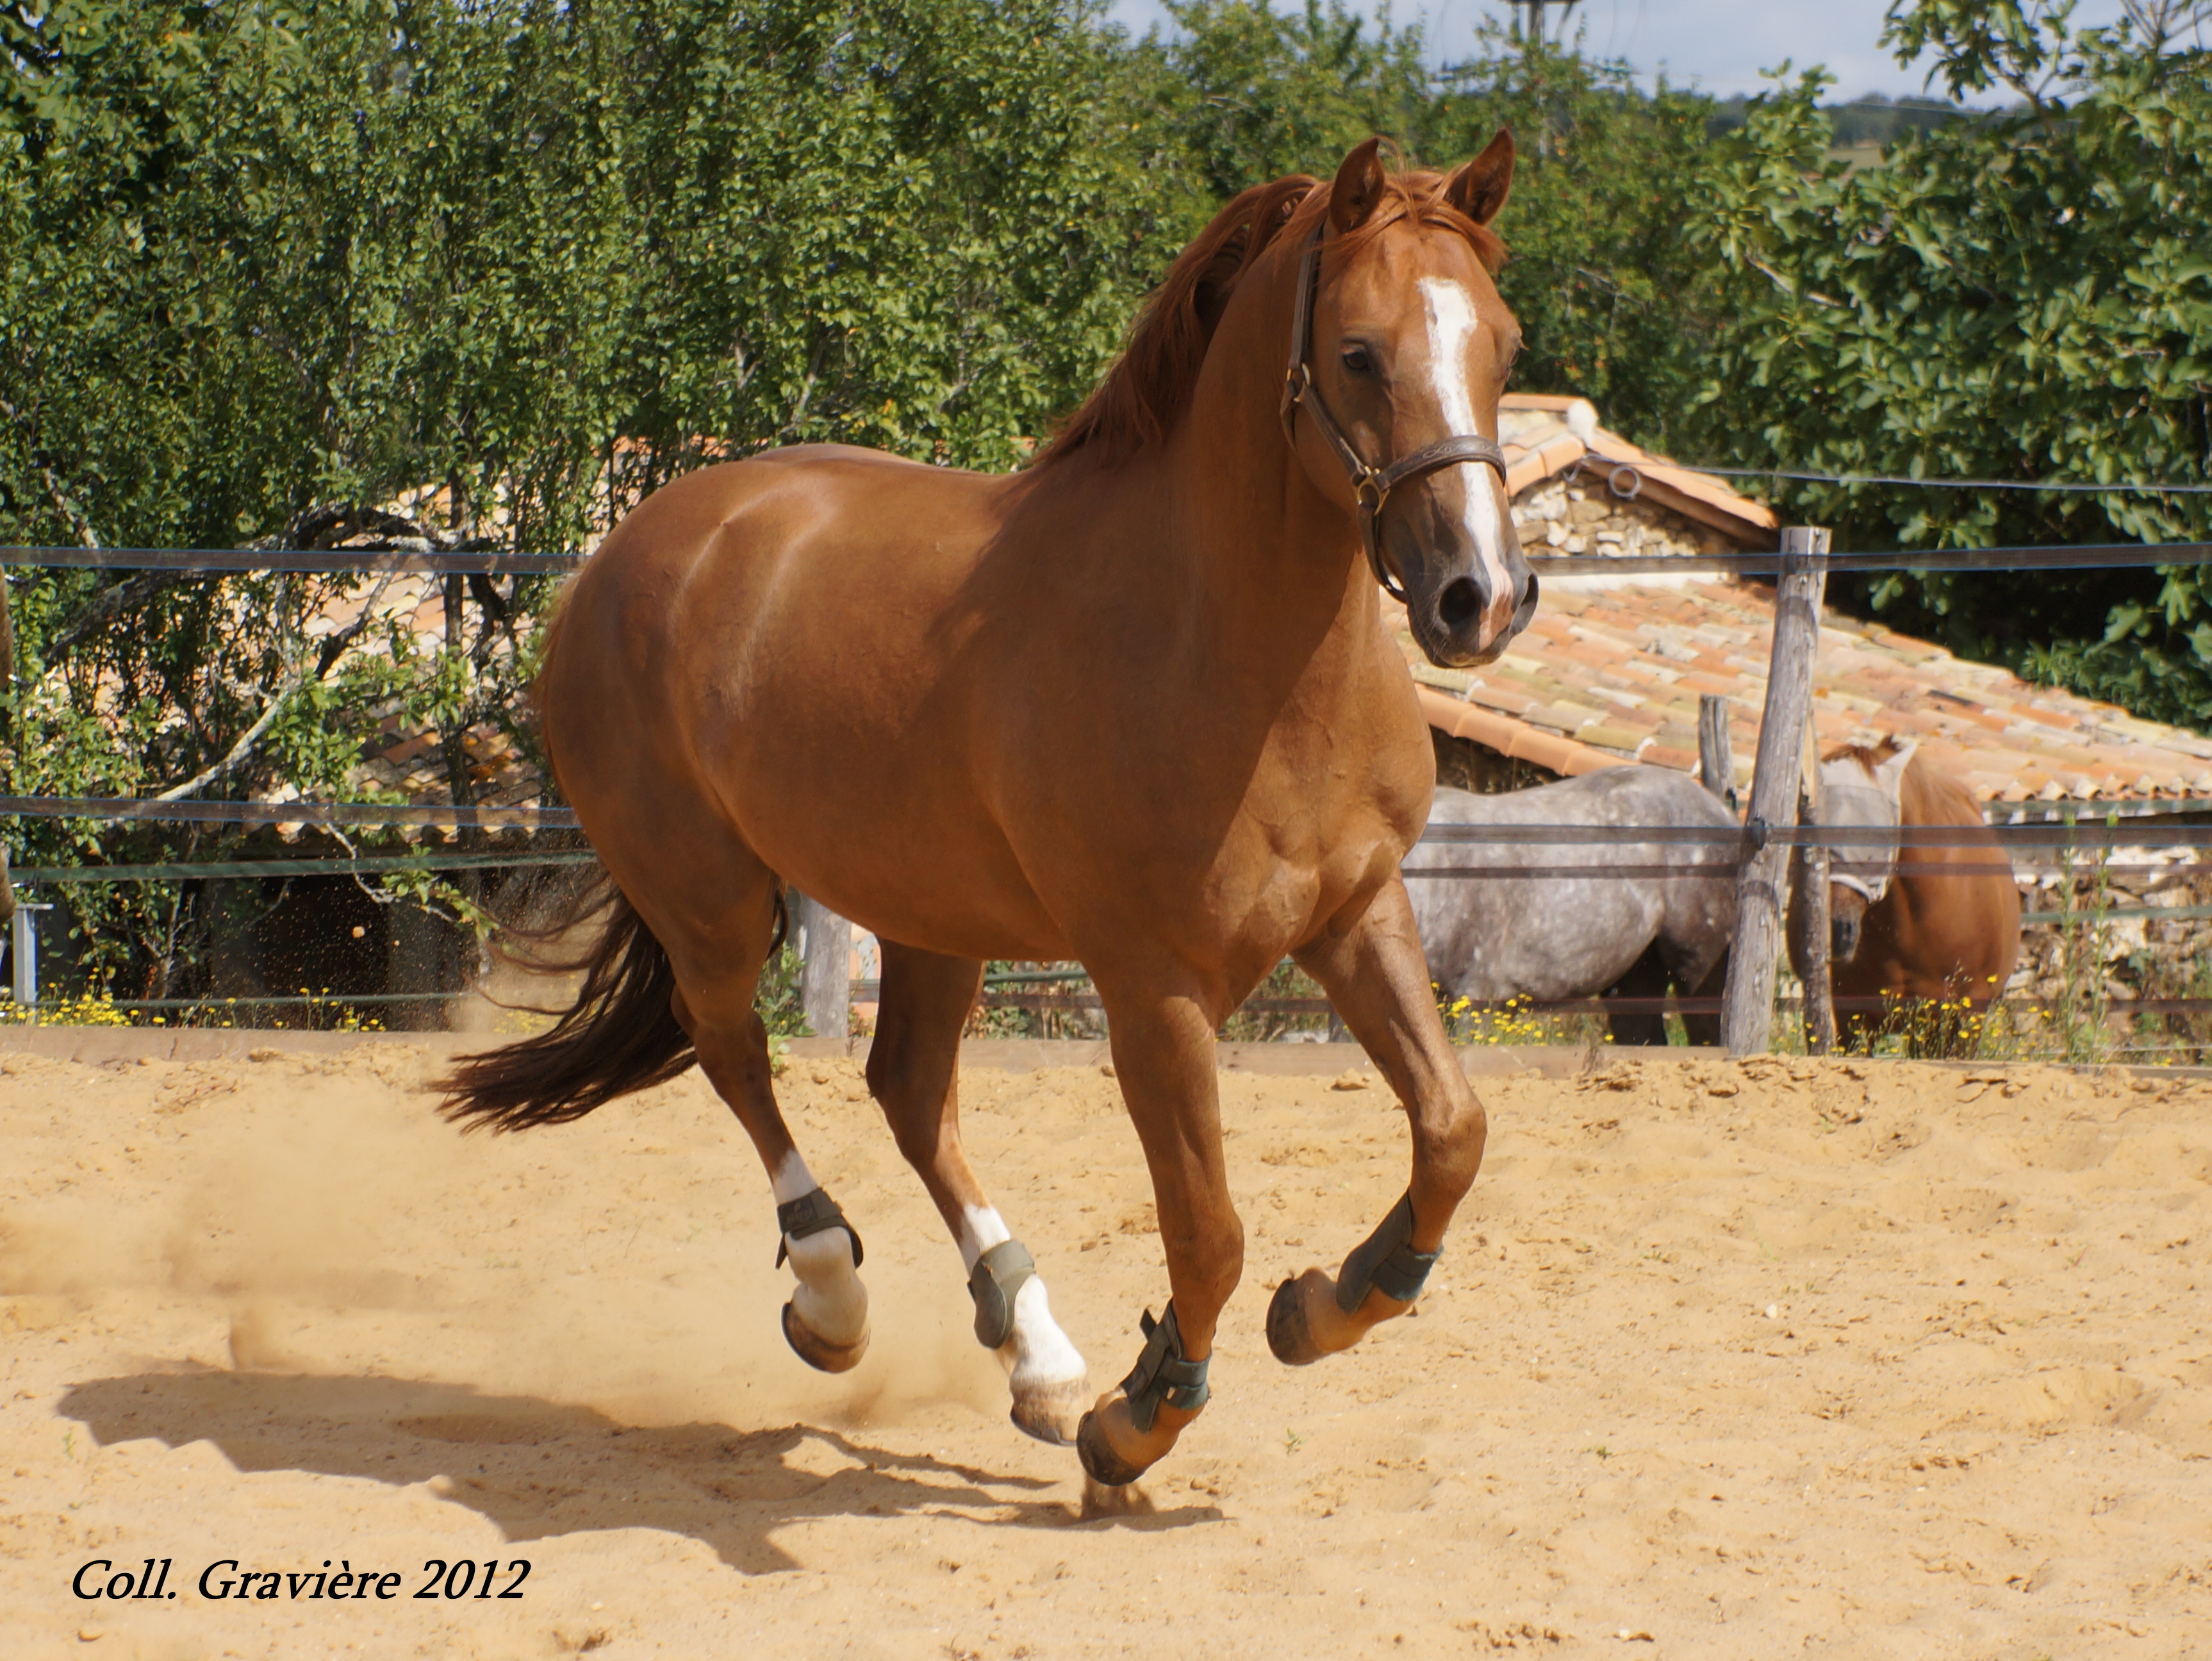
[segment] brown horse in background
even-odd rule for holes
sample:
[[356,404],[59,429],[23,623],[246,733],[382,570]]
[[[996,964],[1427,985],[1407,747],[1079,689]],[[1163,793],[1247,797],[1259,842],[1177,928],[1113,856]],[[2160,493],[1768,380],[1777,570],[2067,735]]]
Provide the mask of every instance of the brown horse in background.
[[[1376,577],[1403,590],[1417,639],[1439,664],[1490,660],[1531,616],[1535,587],[1512,531],[1496,415],[1519,335],[1492,281],[1504,249],[1486,227],[1508,197],[1514,150],[1504,134],[1456,173],[1388,173],[1371,140],[1347,155],[1330,186],[1291,177],[1240,194],[1177,259],[1108,378],[1029,471],[992,478],[837,446],[794,448],[694,472],[648,497],[600,546],[568,593],[537,691],[547,753],[615,888],[579,1002],[550,1031],[462,1062],[447,1085],[451,1115],[508,1129],[566,1120],[699,1063],[753,1141],[770,1177],[796,1287],[782,1326],[802,1358],[833,1372],[855,1364],[869,1335],[859,1235],[806,1167],[778,1110],[755,993],[789,883],[878,935],[884,950],[879,1025],[866,1067],[871,1089],[962,1250],[981,1340],[1006,1362],[1018,1427],[1078,1448],[1094,1478],[1126,1483],[1164,1455],[1204,1404],[1215,1324],[1243,1270],[1243,1233],[1223,1165],[1214,1031],[1286,953],[1317,979],[1408,1110],[1413,1151],[1408,1194],[1334,1277],[1316,1268],[1279,1287],[1267,1322],[1274,1353],[1297,1364],[1342,1349],[1410,1305],[1481,1162],[1486,1121],[1443,1032],[1398,865],[1425,823],[1433,756],[1405,664],[1380,625]],[[955,1090],[959,1036],[988,958],[1080,960],[1104,1001],[1118,1079],[1152,1177],[1171,1299],[1126,1381],[1089,1404],[1084,1360],[1054,1323],[1036,1266],[989,1203],[961,1147]]]
[[[1830,891],[1832,975],[1840,1033],[1851,1044],[1866,1044],[1887,1019],[1879,1001],[1967,1006],[1959,1015],[1982,1014],[2001,995],[2011,976],[2019,950],[2021,903],[2010,862],[1970,791],[1919,757],[1914,747],[1887,739],[1878,747],[1842,745],[1821,759],[1819,818],[1822,825],[1972,827],[1983,832],[1963,846],[1844,849],[1833,856]],[[1791,953],[1801,977],[1804,974],[1799,932],[1791,929]],[[1936,1025],[1948,1032],[1957,1022],[1948,1011]]]

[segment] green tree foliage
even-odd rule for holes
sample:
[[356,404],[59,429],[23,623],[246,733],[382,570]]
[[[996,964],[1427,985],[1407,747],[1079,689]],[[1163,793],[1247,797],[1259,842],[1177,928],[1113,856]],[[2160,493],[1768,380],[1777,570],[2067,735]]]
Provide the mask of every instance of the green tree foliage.
[[[1160,195],[1103,96],[1120,70],[1087,11],[1038,0],[111,0],[8,1],[0,27],[0,542],[205,547],[294,534],[320,503],[377,504],[434,487],[434,538],[531,548],[575,546],[643,491],[681,469],[769,443],[844,440],[958,464],[1005,468],[1084,391],[1115,345],[1150,264]],[[480,721],[517,722],[529,657],[520,625],[548,587],[449,583],[450,650],[424,654],[398,629],[380,652],[330,660],[316,624],[368,595],[367,582],[269,575],[209,580],[48,570],[15,578],[16,666],[0,764],[19,794],[334,794],[373,733],[429,721],[445,741],[454,800],[469,799],[463,733]],[[165,988],[193,951],[176,894],[150,891],[96,920],[129,989]],[[23,823],[18,860],[209,855],[214,832]]]
[[[1949,125],[1899,143],[1882,167],[1850,173],[1820,161],[1829,134],[1814,104],[1822,77],[1810,75],[1763,100],[1720,158],[1702,242],[1729,271],[1731,325],[1713,356],[1699,449],[1749,464],[1837,472],[2118,484],[2135,480],[2203,484],[2212,476],[2212,234],[2208,234],[2205,157],[2212,153],[2212,60],[2201,52],[2149,51],[2137,29],[2069,33],[2063,8],[1927,2],[1893,8],[1891,34],[1902,57],[1930,48],[1954,92],[2008,88],[2022,101],[2007,116]],[[1908,629],[1935,633],[1960,651],[2193,726],[2212,725],[2212,604],[2193,565],[2150,570],[1893,578],[1861,585],[1861,597]],[[2115,490],[2081,494],[1860,487],[1785,488],[1793,517],[1836,526],[1844,545],[1867,548],[2190,540],[2212,533],[2212,496]]]
[[[1423,38],[1329,1],[1173,0],[1174,30],[1132,42],[1089,0],[0,0],[0,543],[192,546],[255,541],[572,548],[677,472],[769,444],[844,440],[954,465],[1007,469],[1095,380],[1147,285],[1224,198],[1259,179],[1328,170],[1371,131],[1395,137],[1412,161],[1449,167],[1509,125],[1521,149],[1501,288],[1525,329],[1521,387],[1590,395],[1617,428],[1684,457],[1842,472],[2117,481],[2206,478],[2212,268],[2201,176],[2212,145],[2212,76],[2186,31],[2198,0],[2125,0],[2125,29],[2075,33],[2062,0],[1899,0],[1890,36],[1901,54],[1933,51],[1946,89],[2018,100],[2010,113],[1904,132],[1879,167],[1837,167],[1813,76],[1731,113],[1573,50],[1485,33],[1468,62],[1432,71]],[[452,581],[431,599],[453,622],[445,650],[384,624],[330,645],[375,588],[359,579],[18,571],[14,689],[0,697],[0,768],[15,792],[333,796],[378,733],[431,729],[454,800],[470,797],[470,731],[501,726],[527,745],[521,693],[547,581]],[[1918,580],[1863,588],[1859,599],[1957,646],[2168,717],[2212,723],[2212,602],[2183,568],[2156,574]],[[1787,491],[1792,517],[1835,524],[1848,547],[2203,536],[2208,497],[1817,489]],[[112,890],[93,931],[128,989],[169,989],[195,975],[210,925],[189,892]],[[22,861],[218,855],[220,830],[23,823],[9,833]]]
[[1348,10],[1343,0],[1307,0],[1302,10],[1277,11],[1261,0],[1168,0],[1178,33],[1164,46],[1155,40],[1142,48],[1141,72],[1157,90],[1151,112],[1196,198],[1191,206],[1199,218],[1249,184],[1301,171],[1328,177],[1351,147],[1379,132],[1419,149],[1434,95],[1419,30],[1398,30]]
[[312,504],[455,480],[473,508],[497,502],[520,541],[559,546],[583,534],[617,438],[644,441],[643,483],[716,447],[834,438],[1000,467],[1085,383],[1121,328],[1152,211],[1095,97],[1105,39],[1056,4],[914,0],[825,5],[793,1],[324,0],[311,8],[192,0],[56,0],[38,24],[0,12],[0,36],[15,48],[3,136],[9,184],[0,368],[9,393],[6,532],[76,539],[86,526],[33,478],[53,462],[59,493],[100,506],[100,535],[179,545],[267,533]]
[[1468,59],[1432,75],[1421,32],[1370,21],[1335,0],[1280,13],[1255,0],[1182,0],[1170,6],[1181,37],[1140,49],[1157,63],[1158,146],[1194,198],[1183,218],[1192,228],[1223,199],[1253,181],[1304,170],[1326,178],[1352,145],[1377,131],[1397,139],[1413,162],[1449,168],[1473,156],[1504,126],[1520,143],[1514,197],[1500,225],[1512,252],[1499,288],[1523,326],[1525,347],[1516,377],[1522,390],[1587,394],[1618,424],[1656,446],[1668,442],[1702,381],[1718,314],[1717,289],[1682,229],[1697,208],[1711,100],[1662,85],[1656,94],[1640,93],[1626,63],[1595,64],[1574,50],[1515,40],[1487,26]]
[[1513,42],[1492,27],[1483,32],[1479,55],[1449,70],[1422,131],[1423,152],[1445,166],[1474,155],[1499,126],[1515,131],[1519,147],[1514,195],[1499,225],[1512,252],[1498,286],[1523,326],[1524,349],[1514,380],[1519,390],[1587,395],[1615,428],[1663,451],[1680,440],[1725,316],[1712,263],[1683,233],[1706,208],[1710,100],[1662,83],[1655,93],[1640,93],[1626,63],[1595,64],[1575,51]]

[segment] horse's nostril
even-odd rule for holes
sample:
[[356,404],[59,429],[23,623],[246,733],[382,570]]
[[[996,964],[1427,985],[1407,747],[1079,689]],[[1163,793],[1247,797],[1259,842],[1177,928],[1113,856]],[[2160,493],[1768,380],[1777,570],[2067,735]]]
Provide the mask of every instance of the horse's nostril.
[[1471,578],[1462,576],[1447,584],[1438,599],[1438,612],[1441,620],[1449,630],[1457,631],[1480,615],[1484,608],[1483,597],[1478,586]]

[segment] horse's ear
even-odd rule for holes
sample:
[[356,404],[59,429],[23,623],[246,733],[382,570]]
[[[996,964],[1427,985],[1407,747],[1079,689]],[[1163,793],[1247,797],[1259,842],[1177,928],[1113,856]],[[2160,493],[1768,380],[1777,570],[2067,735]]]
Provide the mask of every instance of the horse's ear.
[[1510,130],[1501,128],[1483,151],[1451,176],[1444,188],[1443,196],[1449,204],[1478,225],[1488,225],[1504,207],[1509,197],[1516,154],[1515,146]]
[[1349,232],[1365,222],[1381,198],[1385,185],[1385,173],[1379,156],[1381,139],[1372,137],[1352,149],[1343,161],[1333,181],[1328,222],[1339,234]]
[[1890,801],[1895,802],[1899,800],[1902,779],[1917,748],[1917,740],[1911,740],[1899,745],[1892,754],[1879,763],[1874,770],[1875,782]]

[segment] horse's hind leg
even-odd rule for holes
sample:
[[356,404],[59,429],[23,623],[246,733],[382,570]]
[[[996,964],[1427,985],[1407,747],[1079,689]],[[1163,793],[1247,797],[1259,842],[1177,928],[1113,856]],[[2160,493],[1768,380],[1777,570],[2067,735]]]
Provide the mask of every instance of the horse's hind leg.
[[[1607,998],[1663,999],[1668,986],[1668,967],[1656,942],[1648,946],[1615,984],[1604,991]],[[1633,1014],[1615,1012],[1607,1018],[1611,1041],[1617,1045],[1664,1046],[1668,1041],[1663,1013]]]
[[677,981],[674,1012],[693,1042],[702,1068],[753,1142],[771,1180],[781,1237],[777,1262],[790,1261],[798,1284],[781,1316],[785,1336],[799,1357],[823,1372],[843,1372],[859,1363],[868,1342],[867,1295],[856,1271],[862,1258],[859,1237],[814,1178],[793,1142],[775,1098],[767,1033],[753,1007],[759,976],[775,938],[781,908],[781,882],[741,843],[717,837],[713,847],[661,848],[661,867],[686,873],[681,899],[653,894],[661,903],[649,910],[636,897],[650,886],[625,887],[669,954]]
[[982,1189],[964,1153],[959,1133],[957,1087],[958,1038],[980,985],[981,964],[883,942],[883,978],[878,1030],[867,1060],[867,1079],[905,1157],[917,1171],[958,1244],[976,1309],[975,1334],[1008,1370],[1013,1424],[1047,1443],[1071,1444],[1089,1395],[1085,1363],[1053,1319],[1044,1283]]
[[[1692,1046],[1718,1046],[1721,1043],[1721,1015],[1717,1013],[1684,1013],[1683,1019],[1687,1042]],[[1724,946],[1712,966],[1698,983],[1686,989],[1686,995],[1699,999],[1721,999],[1724,995],[1730,954]]]

